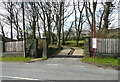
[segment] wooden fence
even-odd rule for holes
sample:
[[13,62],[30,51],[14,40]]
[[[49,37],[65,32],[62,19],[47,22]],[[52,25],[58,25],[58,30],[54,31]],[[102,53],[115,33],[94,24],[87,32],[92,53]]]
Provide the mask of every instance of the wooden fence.
[[[102,39],[98,38],[97,41],[97,54],[95,55],[102,57],[120,57],[120,39]],[[93,55],[92,42],[91,38],[87,38],[86,37],[85,42],[84,46],[85,44],[84,49],[84,53],[85,57],[92,57]]]
[[97,39],[97,53],[111,54],[120,54],[120,49],[119,51],[120,47],[120,39]]
[[5,52],[23,52],[24,48],[23,50],[23,41],[16,41],[14,42],[5,42]]

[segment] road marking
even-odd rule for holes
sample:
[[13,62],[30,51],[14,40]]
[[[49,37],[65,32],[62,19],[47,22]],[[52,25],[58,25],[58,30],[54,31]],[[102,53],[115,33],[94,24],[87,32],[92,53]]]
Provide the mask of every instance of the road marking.
[[58,66],[58,64],[48,64],[46,65]]
[[39,79],[27,78],[22,77],[18,77],[6,76],[0,76],[0,77],[5,78],[17,79],[22,80],[39,80]]
[[82,67],[86,67],[84,66],[79,66]]

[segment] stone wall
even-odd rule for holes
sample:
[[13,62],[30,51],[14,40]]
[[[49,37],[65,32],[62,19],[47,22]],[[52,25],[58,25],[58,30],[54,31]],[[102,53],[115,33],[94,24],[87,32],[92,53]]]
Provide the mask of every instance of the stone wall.
[[90,38],[86,38],[85,40],[84,47],[84,54],[83,52],[84,56],[85,57],[90,57],[91,56],[90,51]]

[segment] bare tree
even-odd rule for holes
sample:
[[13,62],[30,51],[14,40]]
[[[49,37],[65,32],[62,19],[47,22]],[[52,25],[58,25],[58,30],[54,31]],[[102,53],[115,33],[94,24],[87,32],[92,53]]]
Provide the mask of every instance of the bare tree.
[[24,7],[24,2],[22,2],[22,9],[23,21],[23,25],[24,37],[23,35],[24,43],[24,57],[26,57],[26,43],[25,30],[26,30],[25,27],[25,20],[24,16],[25,18]]
[[[88,22],[90,26],[91,32],[92,32],[91,35],[92,33],[91,37],[92,36],[96,35],[94,33],[96,32],[95,29],[95,21],[96,23],[95,18],[95,13],[97,5],[97,0],[95,3],[94,1],[94,0],[93,1],[92,5],[93,4],[92,10],[90,5],[92,4],[89,2],[85,2],[86,15]],[[89,17],[92,16],[90,17],[92,17],[92,21],[90,21]],[[93,8],[93,13],[92,11]],[[90,16],[89,15],[90,13]],[[95,32],[93,32],[93,31],[94,31]]]
[[58,19],[57,34],[57,41],[58,39],[57,44],[58,48],[62,47],[61,46],[60,44],[61,36],[61,30],[62,26],[61,28],[61,23],[62,19],[61,21],[62,17],[62,14],[63,2],[60,2],[59,10],[59,14],[57,15]]
[[[15,6],[13,10],[13,22],[15,26],[14,28],[17,32],[16,36],[17,34],[17,40],[19,40],[19,35],[23,33],[21,33],[21,29],[19,23],[20,23],[19,19],[20,17],[19,12],[20,14],[21,6],[20,8],[21,4],[17,3],[14,4]],[[21,35],[21,39],[22,37],[22,35]],[[17,7],[16,8],[16,6],[17,6]],[[18,8],[18,6],[19,6],[19,7]],[[20,34],[19,33],[20,31]]]
[[[110,17],[110,13],[112,16],[112,11],[113,11],[112,7],[114,7],[112,3],[113,2],[106,2],[104,3],[100,3],[103,5],[103,9],[102,13],[100,17],[100,21],[98,22],[100,22],[98,26],[99,29],[97,35],[99,37],[107,37],[107,33],[109,33],[107,31],[109,27],[109,24],[111,20]],[[114,20],[113,18],[112,20]]]
[[3,3],[5,7],[5,8],[9,14],[10,15],[6,17],[9,22],[11,30],[11,34],[10,32],[11,38],[11,42],[13,39],[13,23],[12,25],[13,21],[13,8],[14,4],[11,2],[7,2]]
[[70,33],[72,29],[74,22],[74,20],[71,24],[71,25],[65,37],[65,40],[67,40],[68,36]]
[[[84,22],[83,21],[83,10],[85,6],[85,4],[84,2],[81,6],[81,10],[80,8],[79,4],[80,6],[79,0],[78,2],[78,6],[79,14],[79,18],[77,18],[77,11],[75,6],[77,5],[74,3],[72,4],[74,4],[75,16],[75,22],[76,36],[76,46],[78,46],[78,42],[80,38],[80,35],[82,31],[82,27]],[[78,19],[78,23],[77,25],[77,21]]]
[[3,38],[3,42],[4,40],[5,35],[4,28],[4,23],[3,25],[2,19],[0,19],[0,23],[1,31]]
[[40,12],[38,13],[40,17],[43,22],[43,26],[45,37],[47,36],[46,23],[46,17],[45,12],[46,12],[44,3],[43,2],[39,2],[41,3],[38,3],[38,6],[41,8],[42,12],[43,13]]

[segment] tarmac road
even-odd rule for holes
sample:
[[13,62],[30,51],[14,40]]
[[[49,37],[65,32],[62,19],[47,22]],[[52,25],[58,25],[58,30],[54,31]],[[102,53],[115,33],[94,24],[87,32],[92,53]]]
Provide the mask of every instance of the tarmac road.
[[80,58],[50,58],[50,59],[42,61],[38,61],[33,63],[27,63],[11,62],[0,62],[2,65],[2,76],[0,76],[4,80],[118,80],[118,72],[117,70],[109,69],[105,69],[101,68],[91,65],[84,63],[80,61]]

